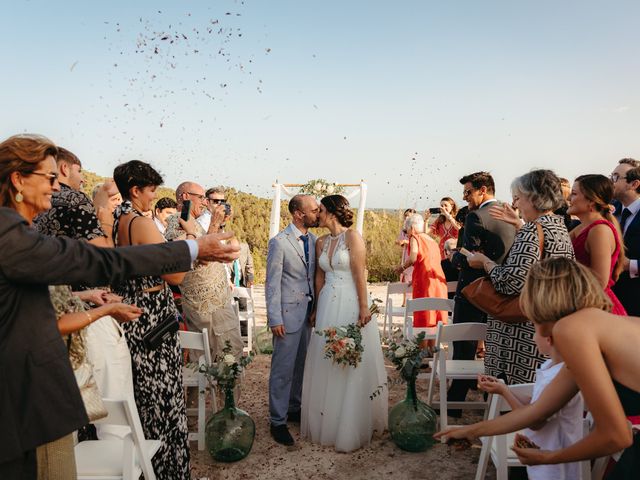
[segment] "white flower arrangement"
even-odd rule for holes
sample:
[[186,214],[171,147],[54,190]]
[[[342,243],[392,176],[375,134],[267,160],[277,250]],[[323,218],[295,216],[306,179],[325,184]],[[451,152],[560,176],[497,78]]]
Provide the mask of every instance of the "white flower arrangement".
[[340,194],[344,192],[344,188],[336,183],[331,183],[324,179],[316,179],[309,181],[300,188],[300,193],[312,195],[318,197],[323,197],[329,195]]

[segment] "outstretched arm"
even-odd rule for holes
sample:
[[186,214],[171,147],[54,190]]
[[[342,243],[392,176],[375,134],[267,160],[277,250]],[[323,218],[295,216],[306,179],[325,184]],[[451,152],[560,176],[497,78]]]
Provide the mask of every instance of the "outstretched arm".
[[460,439],[464,438],[473,439],[482,436],[488,436],[504,434],[516,431],[544,421],[559,410],[578,393],[578,389],[569,371],[564,367],[556,376],[552,382],[546,387],[537,401],[492,420],[485,421],[463,427],[452,427],[434,434],[435,439],[443,436],[454,439]]
[[629,446],[632,442],[632,433],[604,358],[602,354],[595,329],[584,327],[585,317],[591,314],[586,308],[567,317],[554,326],[553,333],[556,347],[567,365],[563,370],[568,368],[581,392],[594,418],[595,427],[588,435],[578,442],[563,449],[549,452],[533,452],[529,449],[514,449],[523,463],[531,465],[572,462],[600,457],[614,453]]

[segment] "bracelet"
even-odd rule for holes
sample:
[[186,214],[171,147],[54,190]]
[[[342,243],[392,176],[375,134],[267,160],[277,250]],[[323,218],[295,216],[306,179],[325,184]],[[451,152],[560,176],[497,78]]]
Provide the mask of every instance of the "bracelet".
[[186,235],[187,239],[190,235],[191,236],[195,239],[196,239],[196,235],[192,233],[187,233]]
[[94,322],[93,321],[93,320],[89,312],[87,311],[84,312],[89,321],[88,325]]
[[[483,266],[484,270],[489,274],[492,269],[492,268],[496,266],[497,265],[494,261],[490,260],[486,262],[485,262]],[[491,266],[489,267],[491,268],[487,268],[487,265]]]

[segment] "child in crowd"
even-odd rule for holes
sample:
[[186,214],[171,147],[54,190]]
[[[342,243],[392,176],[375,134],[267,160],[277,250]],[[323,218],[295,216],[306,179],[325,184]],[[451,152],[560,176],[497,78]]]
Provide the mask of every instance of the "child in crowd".
[[[583,437],[583,400],[579,393],[559,411],[555,415],[533,429],[524,429],[523,435],[536,446],[544,450],[558,450],[576,443]],[[539,351],[550,359],[540,366],[536,373],[536,379],[530,403],[535,402],[540,396],[542,392],[564,366],[562,359],[553,345],[553,337],[540,337],[536,331],[534,339]],[[527,466],[527,472],[529,480],[580,480],[580,466],[578,462],[560,464]],[[478,388],[486,392],[502,395],[514,411],[525,405],[509,390],[508,386],[494,377],[481,375],[478,378]]]

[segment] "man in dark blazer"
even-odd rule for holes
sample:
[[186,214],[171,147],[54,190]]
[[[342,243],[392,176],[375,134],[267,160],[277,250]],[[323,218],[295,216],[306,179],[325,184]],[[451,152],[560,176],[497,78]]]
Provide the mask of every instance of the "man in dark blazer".
[[638,261],[640,257],[640,161],[629,158],[621,159],[610,177],[614,184],[614,196],[617,201],[615,216],[619,222],[623,235],[625,250],[628,261],[625,265],[625,269],[620,275],[612,289],[630,316],[640,316],[640,279],[638,267]]
[[224,245],[220,241],[231,238],[232,234],[209,235],[195,240],[153,245],[106,249],[63,237],[44,236],[28,225],[25,219],[13,209],[0,206],[0,339],[0,478],[35,478],[35,447],[60,438],[87,424],[88,420],[64,343],[57,327],[56,316],[50,301],[48,285],[83,283],[93,285],[119,283],[132,276],[158,275],[189,270],[194,260],[230,262],[238,256],[237,244]]
[[[499,264],[503,261],[513,242],[516,230],[513,226],[502,221],[495,219],[489,214],[490,206],[496,204],[494,180],[488,172],[477,172],[461,178],[460,182],[463,186],[463,199],[467,201],[469,210],[465,220],[462,239],[459,245],[471,252],[480,251]],[[466,262],[466,258],[461,252],[456,252],[452,258],[452,264],[461,270],[456,291],[453,323],[474,322],[486,322],[486,314],[472,305],[462,294],[462,289],[475,280],[485,275],[484,270],[471,268]],[[477,342],[469,341],[454,342],[453,360],[473,360],[476,354]],[[474,385],[475,381],[454,380],[448,392],[448,402],[464,401],[469,388]],[[461,416],[461,410],[451,409],[449,415],[455,417]]]

